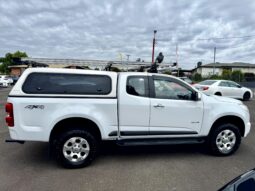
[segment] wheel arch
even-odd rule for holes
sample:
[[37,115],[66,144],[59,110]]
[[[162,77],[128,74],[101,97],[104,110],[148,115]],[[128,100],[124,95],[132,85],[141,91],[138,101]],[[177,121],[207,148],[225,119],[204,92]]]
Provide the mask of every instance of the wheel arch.
[[213,94],[216,95],[222,96],[222,93],[219,91],[217,91]]
[[233,115],[229,115],[227,116],[223,116],[214,121],[211,127],[209,134],[210,135],[214,128],[215,128],[220,124],[226,123],[230,123],[236,125],[240,131],[242,137],[244,137],[245,131],[245,125],[243,119],[237,116]]
[[57,136],[59,134],[66,131],[71,130],[75,128],[81,129],[85,129],[92,133],[98,140],[102,140],[102,134],[98,125],[93,121],[89,119],[81,117],[68,117],[70,118],[66,118],[59,121],[55,124],[50,133],[49,141],[52,142]]

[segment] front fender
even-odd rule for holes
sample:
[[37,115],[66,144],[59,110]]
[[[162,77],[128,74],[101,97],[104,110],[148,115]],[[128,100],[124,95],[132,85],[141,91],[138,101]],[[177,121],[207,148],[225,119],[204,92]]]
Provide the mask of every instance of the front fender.
[[207,136],[209,133],[214,123],[219,119],[223,117],[230,116],[234,116],[240,118],[243,122],[245,126],[249,123],[249,112],[245,111],[240,105],[236,104],[222,103],[217,103],[219,104],[213,103],[215,104],[205,104],[204,111],[204,115],[201,132],[199,133],[203,136]]

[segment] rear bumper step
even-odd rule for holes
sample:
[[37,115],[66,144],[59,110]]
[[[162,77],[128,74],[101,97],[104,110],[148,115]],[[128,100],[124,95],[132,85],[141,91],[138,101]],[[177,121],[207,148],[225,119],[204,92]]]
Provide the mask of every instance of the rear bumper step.
[[24,141],[18,140],[6,139],[5,142],[8,143],[15,143],[24,144],[26,142]]

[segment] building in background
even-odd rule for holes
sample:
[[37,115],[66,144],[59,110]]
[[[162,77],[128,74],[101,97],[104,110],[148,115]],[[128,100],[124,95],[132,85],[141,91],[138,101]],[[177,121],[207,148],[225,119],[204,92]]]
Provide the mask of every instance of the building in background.
[[26,68],[27,70],[28,66],[29,65],[23,64],[19,65],[12,65],[7,67],[10,68],[10,75],[13,76],[19,77],[25,70]]
[[44,63],[41,63],[29,60],[27,61],[23,61],[23,58],[19,59],[18,58],[18,62],[16,58],[15,64],[7,67],[11,70],[10,73],[11,76],[15,76],[17,77],[21,75],[27,68],[31,67],[35,68],[36,67],[48,67],[50,66]]
[[255,64],[236,62],[234,63],[214,63],[198,66],[197,68],[193,69],[193,74],[196,73],[202,74],[200,75],[203,77],[208,77],[214,75],[222,75],[223,70],[228,70],[232,71],[239,70],[243,73],[251,73],[255,74]]

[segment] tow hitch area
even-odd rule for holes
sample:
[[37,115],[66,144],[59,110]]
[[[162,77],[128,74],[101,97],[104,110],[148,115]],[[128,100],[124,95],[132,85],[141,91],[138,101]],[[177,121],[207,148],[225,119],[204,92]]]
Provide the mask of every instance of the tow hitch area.
[[6,139],[5,142],[8,143],[15,143],[24,144],[26,142],[24,141],[18,140]]

